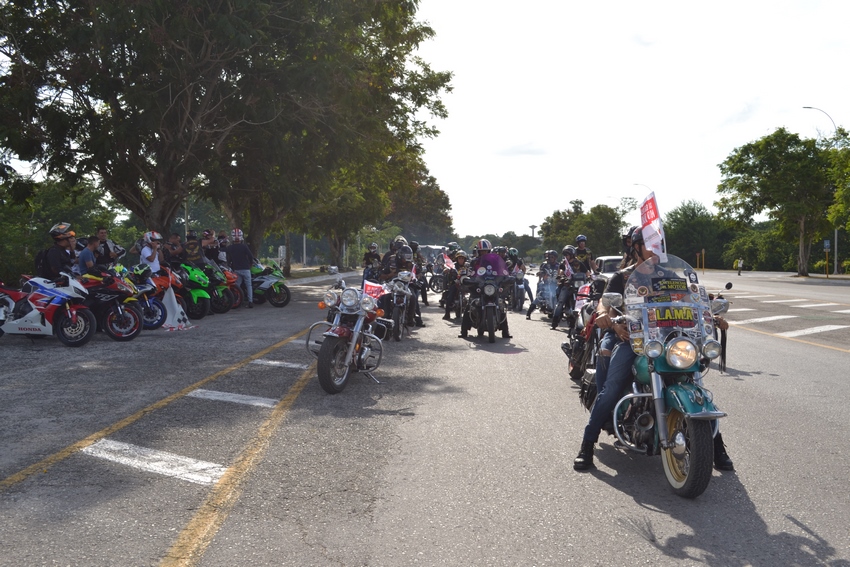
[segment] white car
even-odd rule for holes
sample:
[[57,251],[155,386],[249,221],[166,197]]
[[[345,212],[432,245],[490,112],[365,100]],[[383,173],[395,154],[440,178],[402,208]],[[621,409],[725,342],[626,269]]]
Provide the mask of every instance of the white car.
[[624,257],[621,256],[601,256],[595,259],[598,271],[602,277],[609,279],[618,271],[618,267]]

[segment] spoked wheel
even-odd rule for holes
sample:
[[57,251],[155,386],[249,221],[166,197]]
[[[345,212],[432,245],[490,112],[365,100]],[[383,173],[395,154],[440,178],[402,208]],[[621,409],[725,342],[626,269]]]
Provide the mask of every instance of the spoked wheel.
[[663,468],[669,484],[677,495],[687,498],[695,498],[704,492],[711,480],[713,455],[713,442],[710,421],[688,419],[679,411],[671,409],[666,419],[667,437],[673,444],[671,448],[662,450]]
[[143,326],[143,316],[140,310],[125,305],[122,310],[116,306],[112,306],[104,315],[101,323],[104,330],[107,335],[114,340],[122,342],[129,341],[135,338],[141,333]]
[[431,277],[429,284],[429,288],[435,293],[442,293],[445,289],[445,280],[444,276],[440,275],[435,275]]
[[317,370],[320,385],[328,394],[335,394],[340,392],[346,387],[352,368],[347,362],[346,357],[349,344],[344,340],[337,337],[325,337],[318,354]]
[[392,317],[393,325],[393,339],[397,342],[401,340],[402,326],[404,323],[402,308],[398,306],[394,306],[393,311]]
[[74,347],[82,346],[91,340],[96,331],[97,324],[95,315],[88,309],[78,309],[76,312],[76,321],[65,314],[61,315],[55,326],[54,331],[58,339],[67,346]]

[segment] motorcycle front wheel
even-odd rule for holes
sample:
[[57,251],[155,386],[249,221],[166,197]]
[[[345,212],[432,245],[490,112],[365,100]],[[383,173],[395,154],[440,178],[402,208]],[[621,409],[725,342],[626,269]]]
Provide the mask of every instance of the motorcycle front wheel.
[[210,298],[200,297],[193,302],[187,303],[186,314],[191,319],[202,319],[208,313],[210,306]]
[[323,390],[330,394],[340,393],[346,387],[352,367],[346,359],[348,345],[346,341],[337,337],[326,337],[322,343],[318,355],[317,369],[319,382]]
[[710,421],[688,419],[679,411],[671,409],[666,419],[668,439],[676,444],[670,449],[662,449],[662,458],[665,475],[674,493],[684,498],[695,498],[703,493],[711,480],[713,461],[713,441]]
[[76,323],[64,313],[59,318],[55,325],[54,331],[58,339],[65,345],[71,347],[77,347],[82,346],[91,340],[96,331],[97,323],[95,315],[89,309],[79,309],[76,313]]
[[211,296],[210,305],[213,312],[219,314],[227,313],[233,307],[233,295],[230,289],[216,290]]
[[429,284],[429,288],[435,293],[442,293],[445,289],[445,280],[444,276],[440,275],[435,275],[431,277]]
[[134,339],[142,332],[144,317],[138,309],[126,305],[121,311],[117,306],[113,306],[104,313],[101,324],[106,334],[114,340],[121,342],[129,341]]
[[274,288],[269,291],[269,295],[268,297],[269,303],[275,307],[284,307],[289,303],[291,296],[288,287],[284,284],[280,284],[276,290]]
[[392,317],[393,325],[393,339],[397,342],[401,340],[402,326],[404,322],[403,317],[402,308],[399,306],[394,306],[393,311]]
[[488,308],[486,315],[486,324],[488,335],[488,343],[495,343],[496,317],[495,308]]
[[165,306],[158,298],[152,297],[144,307],[144,328],[149,330],[158,329],[163,325],[167,317],[167,312]]

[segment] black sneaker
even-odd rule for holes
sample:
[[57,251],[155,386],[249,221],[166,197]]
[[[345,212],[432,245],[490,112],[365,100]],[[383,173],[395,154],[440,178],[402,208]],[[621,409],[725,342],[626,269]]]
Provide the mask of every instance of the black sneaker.
[[714,468],[720,471],[734,471],[734,467],[733,462],[727,453],[720,432],[714,437]]
[[594,442],[583,442],[578,455],[574,461],[574,470],[581,471],[587,470],[593,467]]

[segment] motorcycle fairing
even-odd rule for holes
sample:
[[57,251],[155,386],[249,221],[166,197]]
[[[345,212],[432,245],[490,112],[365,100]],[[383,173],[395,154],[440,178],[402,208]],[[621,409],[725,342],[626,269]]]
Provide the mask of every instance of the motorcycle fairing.
[[323,333],[323,336],[329,337],[348,338],[352,335],[352,329],[348,327],[344,326],[336,326]]
[[193,299],[194,303],[197,303],[199,298],[211,299],[209,294],[206,290],[194,288],[189,290],[189,292]]

